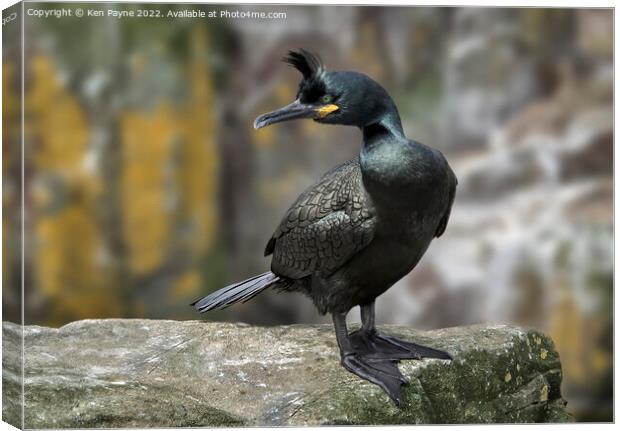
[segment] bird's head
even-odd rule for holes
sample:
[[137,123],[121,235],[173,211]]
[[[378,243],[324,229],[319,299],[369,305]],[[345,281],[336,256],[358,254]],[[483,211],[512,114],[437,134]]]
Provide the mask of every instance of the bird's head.
[[343,71],[327,71],[318,57],[305,50],[292,51],[282,60],[298,70],[302,75],[295,101],[277,110],[259,116],[253,124],[256,129],[280,122],[297,119],[312,119],[321,123],[347,125],[363,127],[381,120],[384,116],[396,113],[396,109],[388,93],[376,82],[362,73]]

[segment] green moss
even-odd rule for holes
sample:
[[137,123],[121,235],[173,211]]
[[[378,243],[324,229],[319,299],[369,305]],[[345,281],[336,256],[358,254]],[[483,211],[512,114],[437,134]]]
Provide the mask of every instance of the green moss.
[[409,385],[403,388],[400,408],[396,407],[385,394],[377,390],[367,382],[352,382],[348,385],[341,386],[337,388],[327,396],[321,398],[317,401],[308,403],[299,414],[305,418],[320,418],[320,423],[324,425],[368,425],[433,423],[432,407],[421,386],[417,379],[413,379]]

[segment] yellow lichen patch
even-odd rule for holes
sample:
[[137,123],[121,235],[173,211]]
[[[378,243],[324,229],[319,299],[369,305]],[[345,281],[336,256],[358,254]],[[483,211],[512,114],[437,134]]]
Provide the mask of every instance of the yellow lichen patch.
[[[112,108],[111,132],[121,151],[118,171],[119,189],[102,183],[99,154],[91,151],[90,142],[93,136],[87,117],[87,111],[78,98],[63,84],[54,62],[42,54],[29,59],[29,73],[25,103],[28,126],[26,130],[26,156],[34,174],[28,190],[33,228],[33,264],[37,285],[57,307],[49,308],[53,324],[85,317],[111,317],[123,312],[117,283],[112,278],[150,275],[161,269],[179,252],[193,259],[204,254],[213,242],[217,221],[218,157],[215,130],[213,83],[208,62],[207,34],[203,26],[195,26],[190,37],[187,99],[174,105],[166,99],[144,108],[138,101],[131,110]],[[127,253],[127,262],[118,260],[126,253],[116,254],[118,249],[110,249],[104,235],[109,233],[102,224],[101,192],[119,201],[121,237],[115,239]],[[199,274],[190,272],[181,276],[173,291],[186,295],[200,283]],[[149,66],[146,56],[134,56],[132,60],[129,81],[138,79]],[[3,103],[18,113],[17,99],[8,91],[3,94]],[[3,86],[7,86],[15,71],[6,63],[3,70]],[[17,153],[12,152],[5,159],[5,164]],[[139,314],[138,304],[129,304]],[[8,109],[3,111],[4,119],[10,113]],[[3,139],[10,129],[4,128]],[[127,284],[128,289],[141,287]]]
[[121,137],[123,144],[123,159],[124,163],[121,176],[122,192],[123,228],[129,252],[130,267],[134,273],[143,274],[153,270],[160,265],[163,259],[169,232],[170,214],[166,204],[166,190],[167,174],[166,165],[171,155],[171,147],[175,131],[175,122],[168,104],[162,103],[153,113],[129,112],[124,114],[121,120]]
[[548,350],[543,348],[542,348],[540,352],[540,356],[542,360],[546,359],[548,354]]
[[36,241],[31,242],[36,283],[49,301],[47,309],[50,323],[59,323],[85,317],[110,317],[118,314],[119,304],[107,287],[105,270],[96,259],[103,246],[97,222],[95,205],[98,179],[84,168],[84,158],[87,153],[89,129],[83,110],[75,96],[64,87],[54,64],[44,56],[35,56],[32,60],[24,107],[29,125],[25,138],[25,156],[37,174],[29,189],[32,204],[32,220]]
[[[27,146],[26,150],[27,156],[35,163],[35,167],[40,170],[59,170],[63,172],[80,168],[87,146],[88,130],[83,111],[74,96],[65,89],[60,82],[55,68],[51,61],[42,56],[37,56],[32,61],[31,68],[32,82],[25,100],[25,112],[30,126],[26,133]],[[36,152],[29,151],[30,144],[37,143]]]
[[177,123],[180,127],[179,144],[177,149],[178,165],[176,172],[179,197],[178,206],[179,216],[186,227],[187,235],[182,239],[184,247],[196,254],[205,252],[211,245],[214,239],[217,225],[217,200],[219,160],[216,138],[216,127],[214,107],[213,83],[208,62],[208,48],[206,34],[202,26],[196,26],[192,34],[191,43],[190,75],[192,91],[188,102],[180,113]]
[[100,269],[96,264],[95,256],[100,245],[99,234],[88,213],[80,205],[70,205],[53,217],[42,217],[36,225],[37,279],[38,284],[50,299],[49,313],[51,321],[63,321],[69,316],[73,319],[84,317],[109,317],[117,315],[120,305],[115,297],[109,293]]
[[197,291],[200,284],[200,275],[195,271],[190,271],[181,275],[176,281],[173,286],[173,288],[170,292],[170,300],[173,302],[177,302],[181,298],[185,298],[190,297],[195,295]]
[[542,388],[540,394],[540,399],[539,397],[540,402],[546,402],[548,399],[549,392],[549,388],[548,385],[544,384]]
[[504,377],[505,384],[506,383],[507,383],[511,381],[512,380],[512,376],[510,372],[508,371]]

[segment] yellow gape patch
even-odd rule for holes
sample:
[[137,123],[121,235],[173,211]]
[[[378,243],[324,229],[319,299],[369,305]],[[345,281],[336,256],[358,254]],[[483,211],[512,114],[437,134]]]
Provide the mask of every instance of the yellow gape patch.
[[334,104],[330,104],[317,108],[316,112],[319,114],[319,118],[323,118],[329,114],[340,109],[339,108],[338,106]]

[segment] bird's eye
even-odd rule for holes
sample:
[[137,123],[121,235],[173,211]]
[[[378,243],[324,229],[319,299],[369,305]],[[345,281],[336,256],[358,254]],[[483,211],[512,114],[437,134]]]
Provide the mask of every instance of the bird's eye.
[[331,103],[333,100],[333,96],[327,94],[323,96],[322,95],[321,102],[326,104],[328,103]]

